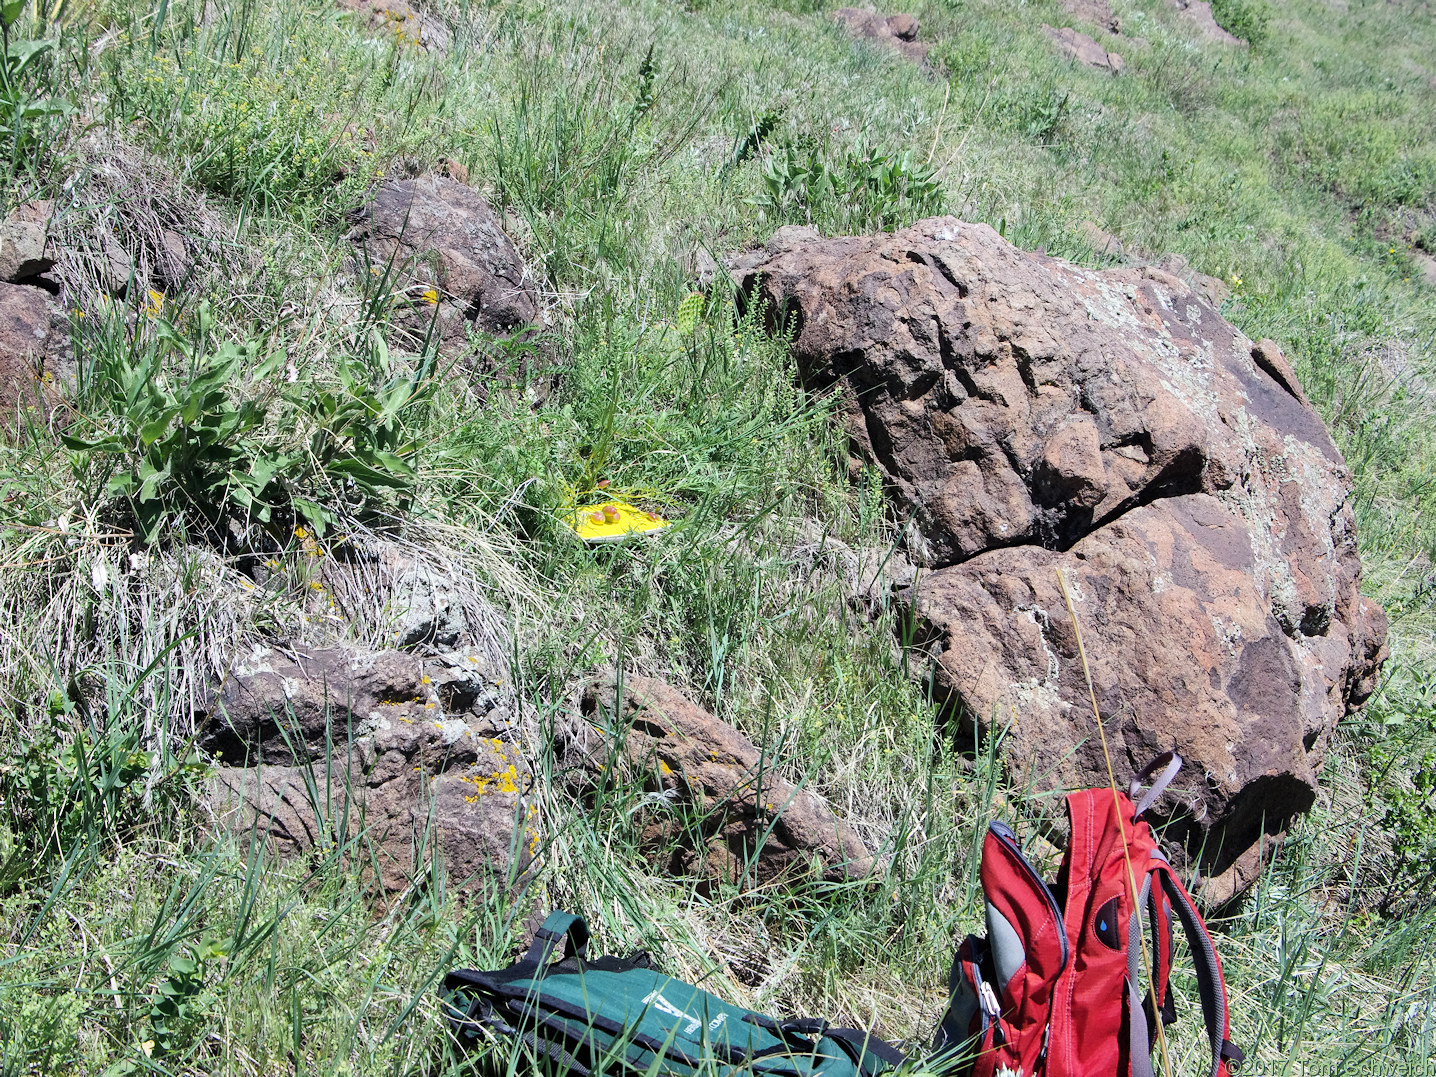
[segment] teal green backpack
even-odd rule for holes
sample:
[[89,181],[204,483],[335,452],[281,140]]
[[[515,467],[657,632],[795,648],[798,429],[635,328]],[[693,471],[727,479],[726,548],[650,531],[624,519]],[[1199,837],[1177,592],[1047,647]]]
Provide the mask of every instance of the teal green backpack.
[[[629,960],[608,956],[587,960],[588,928],[583,918],[557,911],[547,918],[523,959],[499,971],[456,970],[444,978],[443,993],[449,1020],[463,1043],[478,1043],[489,1033],[581,1077],[590,1073],[633,1071],[682,1077],[705,1073],[723,1077],[747,1072],[785,1077],[875,1077],[905,1061],[897,1049],[863,1031],[833,1027],[817,1019],[778,1021],[732,1004],[653,968],[645,954]],[[567,954],[553,961],[565,942]]]

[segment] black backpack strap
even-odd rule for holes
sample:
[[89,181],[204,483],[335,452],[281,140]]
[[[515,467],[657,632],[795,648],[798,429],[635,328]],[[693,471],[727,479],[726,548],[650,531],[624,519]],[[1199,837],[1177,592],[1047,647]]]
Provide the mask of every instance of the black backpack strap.
[[517,966],[542,967],[550,963],[551,958],[560,945],[567,943],[567,958],[585,959],[590,935],[586,922],[582,917],[564,911],[556,911],[549,914],[535,934],[527,953],[518,961]]
[[1211,1046],[1210,1077],[1221,1077],[1225,1064],[1229,1064],[1228,1072],[1235,1072],[1244,1058],[1244,1053],[1227,1039],[1229,1028],[1229,1011],[1225,985],[1213,942],[1200,916],[1185,889],[1169,870],[1160,869],[1154,873],[1160,875],[1163,887],[1182,925],[1193,959],[1204,1020]]
[[889,1068],[900,1066],[907,1061],[905,1055],[894,1046],[864,1030],[845,1028],[829,1028],[824,1035],[839,1044],[849,1055],[863,1077],[874,1077]]
[[[488,971],[456,968],[445,976],[442,988],[446,1015],[457,1032],[473,1036],[475,1024],[494,1024],[493,998],[506,994],[505,987],[515,981],[533,982],[541,979],[551,966],[554,954],[566,943],[567,959],[580,960],[586,955],[589,933],[586,923],[581,917],[565,912],[553,912],[535,933],[529,949],[517,962],[502,970]],[[526,997],[534,994],[535,988],[531,987],[524,992]]]
[[1159,884],[1143,888],[1148,898],[1146,907],[1152,958],[1152,985],[1143,1005],[1151,1042],[1148,1050],[1155,1050],[1158,1033],[1158,1020],[1164,1027],[1173,1024],[1177,1019],[1170,979],[1173,950],[1173,936],[1170,905]]

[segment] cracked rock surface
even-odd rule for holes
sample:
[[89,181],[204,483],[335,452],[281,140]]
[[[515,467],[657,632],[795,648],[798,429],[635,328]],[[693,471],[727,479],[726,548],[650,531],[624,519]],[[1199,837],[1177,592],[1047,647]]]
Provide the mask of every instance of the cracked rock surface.
[[408,653],[337,647],[257,648],[238,660],[217,695],[202,744],[228,764],[219,768],[212,786],[211,806],[218,821],[242,835],[256,833],[284,858],[326,853],[339,846],[373,872],[386,892],[398,892],[423,875],[438,855],[453,887],[478,891],[520,879],[537,850],[539,821],[528,791],[533,777],[494,684],[479,659],[462,653],[422,659]]
[[1324,751],[1338,718],[1368,697],[1385,650],[1385,614],[1361,594],[1348,468],[1275,342],[1248,340],[1185,282],[1158,267],[1089,270],[1013,247],[988,226],[934,218],[893,234],[829,239],[793,229],[732,264],[749,302],[764,300],[770,321],[790,328],[801,376],[811,390],[837,392],[853,448],[883,470],[899,512],[917,525],[911,553],[926,570],[908,592],[908,601],[935,641],[937,688],[983,733],[1008,728],[1002,750],[1012,779],[1040,791],[1108,784],[1067,610],[1056,582],[1060,568],[1072,593],[1119,782],[1159,751],[1177,749],[1188,763],[1160,806],[1213,881],[1208,895],[1220,899],[1252,876],[1243,855],[1312,803]]
[[400,322],[420,339],[434,321],[434,331],[447,344],[461,344],[470,323],[488,332],[506,332],[531,323],[539,316],[538,294],[519,252],[504,231],[499,217],[477,191],[452,179],[434,174],[386,182],[377,188],[370,203],[351,215],[352,228],[347,239],[363,252],[358,269],[403,285]]
[[659,679],[632,676],[621,682],[611,673],[587,685],[582,701],[583,718],[560,730],[562,749],[589,776],[619,774],[652,790],[658,797],[645,825],[642,838],[672,875],[701,875],[735,881],[750,873],[761,884],[815,872],[831,880],[866,878],[874,872],[875,860],[859,836],[817,796],[778,775],[773,761],[748,738]]

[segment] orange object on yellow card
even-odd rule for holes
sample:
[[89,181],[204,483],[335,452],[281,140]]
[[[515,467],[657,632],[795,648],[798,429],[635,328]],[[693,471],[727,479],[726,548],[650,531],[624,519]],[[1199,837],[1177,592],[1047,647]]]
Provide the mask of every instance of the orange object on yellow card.
[[671,526],[670,522],[654,514],[617,501],[608,501],[575,509],[565,517],[565,522],[580,538],[589,543],[606,543],[620,541],[630,535],[651,534]]

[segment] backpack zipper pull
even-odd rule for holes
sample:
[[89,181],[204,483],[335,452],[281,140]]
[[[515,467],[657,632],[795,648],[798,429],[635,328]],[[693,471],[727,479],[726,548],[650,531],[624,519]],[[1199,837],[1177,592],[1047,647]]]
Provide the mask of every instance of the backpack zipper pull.
[[987,981],[982,980],[979,991],[979,1001],[983,1011],[991,1018],[997,1018],[1000,1014],[1000,1008],[995,994],[991,986]]
[[1034,1070],[1039,1069],[1043,1066],[1048,1053],[1050,1038],[1051,1027],[1050,1022],[1044,1027],[1044,1032],[1040,1051],[1034,1066]]

